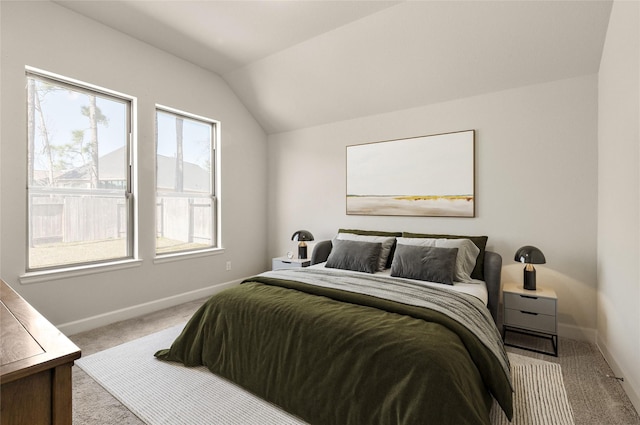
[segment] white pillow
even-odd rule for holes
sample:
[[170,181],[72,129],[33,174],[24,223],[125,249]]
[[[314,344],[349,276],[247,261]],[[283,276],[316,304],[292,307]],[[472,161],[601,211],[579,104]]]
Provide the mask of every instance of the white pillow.
[[364,242],[368,242],[381,243],[382,245],[380,255],[378,262],[378,271],[382,271],[386,269],[387,260],[391,251],[391,249],[396,238],[394,237],[380,236],[360,235],[349,233],[338,233],[336,239],[357,241]]
[[475,267],[477,257],[480,250],[471,240],[467,239],[423,238],[406,238],[402,237],[397,239],[398,244],[436,247],[449,248],[458,248],[458,252],[456,260],[456,267],[454,280],[458,282],[471,283],[473,280],[470,275]]
[[397,242],[398,244],[418,246],[425,246],[434,247],[437,245],[435,244],[436,238],[414,238],[398,237]]

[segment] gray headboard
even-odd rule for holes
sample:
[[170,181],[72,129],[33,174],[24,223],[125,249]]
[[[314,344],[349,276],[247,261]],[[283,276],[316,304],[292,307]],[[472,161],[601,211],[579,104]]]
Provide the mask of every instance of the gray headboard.
[[[501,277],[502,257],[497,253],[489,251],[485,251],[484,266],[484,276],[488,292],[488,307],[495,323],[497,324],[498,316],[498,311],[501,283]],[[317,264],[326,261],[332,249],[332,243],[329,239],[317,243],[313,250],[311,258],[311,264]]]

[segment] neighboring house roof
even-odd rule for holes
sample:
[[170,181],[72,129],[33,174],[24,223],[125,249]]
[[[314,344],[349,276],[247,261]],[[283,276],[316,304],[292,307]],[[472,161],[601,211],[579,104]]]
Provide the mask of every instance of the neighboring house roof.
[[[183,162],[183,190],[186,192],[196,191],[197,192],[209,192],[211,184],[211,176],[209,171],[196,164],[188,162]],[[174,189],[176,169],[176,159],[173,157],[169,157],[161,155],[157,155],[157,179],[156,183],[159,190],[170,190]]]
[[[122,147],[106,154],[100,157],[99,178],[100,181],[125,181],[124,171],[126,170],[125,163],[126,158],[124,148]],[[210,189],[211,181],[210,172],[196,164],[188,162],[183,162],[183,190],[186,192],[208,192]],[[176,158],[162,155],[157,155],[157,184],[158,190],[173,190],[175,184],[176,166]],[[56,178],[60,181],[75,182],[85,182],[89,181],[88,172],[88,164],[62,173]]]

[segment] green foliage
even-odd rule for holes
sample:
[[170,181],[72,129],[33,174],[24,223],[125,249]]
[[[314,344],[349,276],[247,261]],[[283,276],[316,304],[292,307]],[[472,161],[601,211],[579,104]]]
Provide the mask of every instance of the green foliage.
[[[108,127],[109,121],[108,117],[103,114],[99,107],[96,107],[95,111],[95,116],[96,122],[97,124],[101,124],[106,127]],[[89,106],[82,106],[81,109],[81,114],[86,117],[90,118]]]

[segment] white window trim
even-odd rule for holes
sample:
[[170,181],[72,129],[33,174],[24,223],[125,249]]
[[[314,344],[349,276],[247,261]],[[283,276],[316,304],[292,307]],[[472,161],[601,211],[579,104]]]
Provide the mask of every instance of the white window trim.
[[[22,284],[26,284],[59,279],[139,266],[142,262],[138,255],[138,192],[137,175],[138,171],[137,162],[137,98],[130,95],[89,83],[27,65],[25,69],[27,75],[31,74],[62,83],[101,93],[127,101],[130,105],[128,150],[129,149],[130,174],[128,183],[131,196],[130,224],[133,228],[130,234],[131,241],[128,241],[131,250],[130,257],[123,259],[117,259],[100,262],[76,263],[66,266],[62,265],[49,268],[27,270],[24,274],[20,275],[19,279]],[[25,260],[28,265],[28,246]],[[29,223],[30,217],[27,217],[27,226]]]
[[93,274],[102,273],[142,266],[143,261],[139,259],[127,259],[125,260],[111,262],[81,265],[64,268],[50,269],[42,271],[30,271],[19,276],[20,284],[30,284],[69,278]]
[[195,258],[211,256],[217,255],[224,254],[225,250],[224,248],[203,248],[203,249],[163,254],[157,255],[153,260],[153,264],[160,264],[164,263],[180,261]]
[[[214,168],[212,189],[214,202],[215,216],[215,233],[216,237],[215,246],[206,248],[170,253],[162,253],[158,254],[154,245],[154,264],[158,264],[203,256],[216,255],[224,252],[222,245],[222,233],[221,182],[221,122],[210,118],[187,112],[174,108],[160,104],[155,104],[155,115],[159,111],[175,114],[209,123],[213,125],[213,140],[212,140],[215,156],[211,158],[214,162]],[[157,196],[157,172],[154,176],[154,200]],[[157,219],[157,215],[154,212],[154,223]]]
[[27,73],[35,74],[45,78],[48,78],[83,88],[104,93],[111,96],[121,98],[132,102],[132,110],[133,108],[133,102],[137,99],[130,95],[89,83],[51,72],[29,66],[24,66]]

